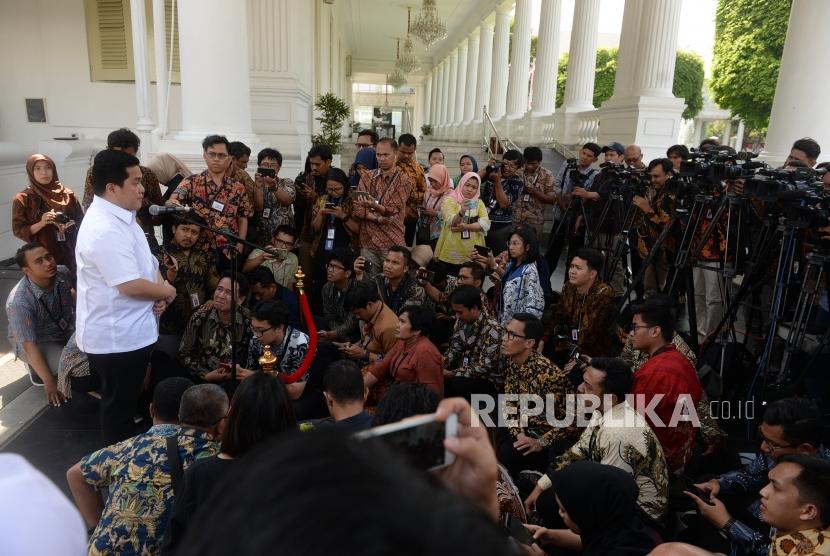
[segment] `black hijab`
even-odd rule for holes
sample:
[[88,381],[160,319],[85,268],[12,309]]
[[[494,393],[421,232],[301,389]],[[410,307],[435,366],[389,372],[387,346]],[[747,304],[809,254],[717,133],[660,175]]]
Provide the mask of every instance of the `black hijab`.
[[577,461],[554,473],[551,478],[556,495],[571,519],[579,527],[583,548],[583,556],[611,555],[616,556],[645,556],[660,542],[657,536],[646,527],[644,517],[637,505],[638,488],[634,479],[630,474],[619,468],[590,461]]

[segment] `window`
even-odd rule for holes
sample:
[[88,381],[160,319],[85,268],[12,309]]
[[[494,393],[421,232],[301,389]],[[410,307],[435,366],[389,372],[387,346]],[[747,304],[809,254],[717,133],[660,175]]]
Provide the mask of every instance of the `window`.
[[[87,39],[91,81],[134,82],[134,76],[130,8],[130,0],[84,0],[84,4],[87,26]],[[148,62],[150,79],[155,81],[155,65],[153,33],[152,0],[144,0],[147,25]],[[174,0],[165,0],[165,23],[167,40],[166,50],[169,58],[171,47],[170,40],[173,18]],[[173,56],[171,82],[180,83],[179,66],[179,50],[178,31],[176,31],[172,46]],[[175,25],[178,27],[178,17]]]

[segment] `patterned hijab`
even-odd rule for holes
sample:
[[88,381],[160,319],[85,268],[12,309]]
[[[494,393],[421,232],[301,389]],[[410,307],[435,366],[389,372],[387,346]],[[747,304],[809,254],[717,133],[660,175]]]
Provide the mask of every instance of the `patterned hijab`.
[[[33,154],[26,160],[26,169],[29,179],[29,186],[44,202],[51,209],[60,212],[64,211],[70,202],[70,191],[59,182],[55,162],[48,156],[41,154]],[[39,183],[35,180],[33,171],[35,164],[40,161],[46,161],[51,167],[53,175],[51,183],[44,185]]]
[[[468,172],[463,175],[455,189],[451,193],[452,198],[461,206],[466,200],[477,200],[480,195],[480,185],[481,177],[475,172]],[[476,195],[471,199],[466,199],[463,197],[462,190],[463,185],[471,179],[475,179],[478,183],[479,187],[476,187]]]
[[452,184],[447,167],[442,164],[436,164],[430,167],[427,178],[431,178],[437,182],[438,186],[434,186],[430,180],[430,185],[433,195],[437,196],[449,192],[452,188]]

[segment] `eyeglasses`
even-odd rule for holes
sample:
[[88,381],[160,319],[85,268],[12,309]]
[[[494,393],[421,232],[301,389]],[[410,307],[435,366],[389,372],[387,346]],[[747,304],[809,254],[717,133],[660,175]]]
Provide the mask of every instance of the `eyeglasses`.
[[772,453],[781,449],[790,448],[794,446],[790,444],[779,444],[771,440],[764,436],[761,426],[758,426],[757,431],[760,438],[761,444],[767,443],[766,444]]
[[275,246],[292,247],[293,247],[294,243],[294,241],[286,241],[278,239],[275,239],[273,243],[274,243]]
[[655,326],[653,325],[632,325],[631,328],[631,332],[635,332],[637,329],[646,328],[652,328]]
[[509,341],[514,341],[517,339],[527,339],[527,336],[517,334],[509,330],[505,330],[503,334],[504,337]]
[[343,266],[331,263],[328,263],[326,266],[327,269],[338,270],[344,270],[347,269]]
[[372,145],[371,143],[367,144],[357,143],[355,145],[357,149],[369,148],[373,146]]
[[205,156],[210,159],[217,160],[223,160],[227,159],[229,155],[225,153],[209,152],[205,152]]
[[273,329],[275,328],[272,325],[271,327],[263,328],[255,328],[251,327],[255,335],[260,336]]

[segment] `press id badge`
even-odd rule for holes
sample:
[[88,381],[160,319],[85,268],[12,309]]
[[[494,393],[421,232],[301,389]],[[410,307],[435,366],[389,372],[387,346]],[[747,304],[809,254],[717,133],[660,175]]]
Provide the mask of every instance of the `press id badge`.
[[523,202],[528,203],[526,202],[530,202],[530,195],[528,194],[524,194],[522,197]]
[[571,336],[573,341],[576,342],[578,341],[578,329],[572,329],[572,331]]
[[331,227],[330,226],[327,230],[327,234],[326,239],[330,240],[334,240],[335,238],[335,228]]
[[461,238],[465,240],[466,240],[470,239],[471,235],[469,230],[465,230],[461,232]]
[[59,242],[65,242],[66,240],[66,236],[64,232],[60,232],[59,230],[56,235],[56,240]]
[[191,307],[195,309],[199,307],[200,306],[200,302],[198,293],[191,293],[190,295]]
[[271,208],[269,207],[265,207],[262,213],[262,217],[263,219],[267,219],[270,217],[271,213]]
[[222,203],[218,201],[214,200],[212,203],[211,208],[216,211],[219,212],[223,212],[225,207],[226,206]]

